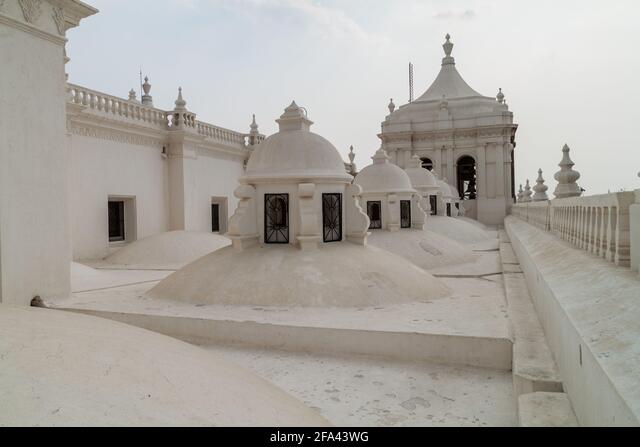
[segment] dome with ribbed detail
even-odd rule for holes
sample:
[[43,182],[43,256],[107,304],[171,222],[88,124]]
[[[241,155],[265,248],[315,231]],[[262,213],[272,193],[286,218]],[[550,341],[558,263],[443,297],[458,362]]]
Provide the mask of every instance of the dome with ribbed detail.
[[346,173],[344,162],[336,148],[328,140],[308,130],[313,123],[307,118],[306,111],[293,102],[290,106],[285,109],[285,113],[277,121],[280,127],[279,132],[269,137],[255,148],[248,162],[246,174],[239,180],[244,183],[254,183],[262,180],[269,181],[276,179],[291,179],[295,180],[304,179],[322,179],[351,181],[352,177]]

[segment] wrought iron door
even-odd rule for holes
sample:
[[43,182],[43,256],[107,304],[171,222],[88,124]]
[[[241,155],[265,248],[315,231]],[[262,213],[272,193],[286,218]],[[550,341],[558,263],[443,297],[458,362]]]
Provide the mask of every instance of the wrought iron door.
[[367,202],[367,213],[370,219],[370,229],[382,229],[381,206],[381,201],[373,201],[371,202]]
[[323,209],[323,239],[325,243],[332,242],[337,242],[342,240],[342,194],[336,193],[326,193],[322,195]]
[[265,214],[264,218],[265,224],[265,243],[270,244],[285,244],[289,243],[289,211],[288,207],[289,199],[289,194],[265,194]]
[[411,201],[404,200],[400,202],[401,224],[401,228],[406,229],[411,227]]

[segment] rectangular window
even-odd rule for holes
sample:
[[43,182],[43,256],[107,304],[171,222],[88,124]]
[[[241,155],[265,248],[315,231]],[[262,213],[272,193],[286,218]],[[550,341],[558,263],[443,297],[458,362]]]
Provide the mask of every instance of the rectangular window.
[[323,209],[323,239],[325,243],[334,242],[342,241],[342,194],[336,193],[326,193],[322,195]]
[[125,241],[126,236],[125,231],[125,205],[124,201],[108,201],[108,220],[109,242],[116,242]]
[[370,219],[370,229],[382,229],[381,208],[381,201],[372,201],[367,203],[367,213]]
[[431,214],[432,215],[437,215],[437,196],[430,196]]
[[212,232],[216,233],[220,232],[220,205],[218,204],[212,204],[211,206],[212,224]]
[[265,194],[265,205],[264,216],[265,230],[264,238],[266,244],[289,244],[289,212],[288,208],[289,198],[289,194]]
[[401,228],[406,229],[411,228],[411,201],[404,200],[400,202],[401,224]]
[[451,217],[452,213],[451,209],[451,205],[452,204],[448,203],[446,205],[446,212],[447,216]]

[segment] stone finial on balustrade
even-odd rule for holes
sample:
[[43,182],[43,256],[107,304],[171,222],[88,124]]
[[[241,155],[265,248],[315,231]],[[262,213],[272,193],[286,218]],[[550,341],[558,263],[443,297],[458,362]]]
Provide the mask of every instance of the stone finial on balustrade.
[[133,89],[131,89],[129,93],[129,95],[128,100],[134,102],[138,102],[137,99],[136,91]]
[[503,92],[502,93],[502,88],[499,88],[499,91],[496,97],[497,100],[499,104],[503,104],[505,101],[505,96]]
[[350,151],[348,155],[350,161],[349,163],[345,163],[347,170],[348,173],[354,176],[357,175],[357,170],[355,162],[354,163],[355,159],[356,154],[355,154],[353,145],[350,146]]
[[151,85],[149,82],[149,78],[145,77],[145,81],[143,85],[142,86],[144,93],[144,94],[141,99],[142,99],[142,104],[151,107],[153,107],[153,99],[151,95],[150,94],[151,89]]
[[559,165],[561,169],[560,171],[556,173],[554,177],[558,183],[558,185],[554,193],[556,198],[577,197],[582,195],[582,188],[577,184],[577,180],[581,177],[580,173],[574,170],[573,168],[575,164],[570,157],[570,150],[569,146],[565,144],[563,148],[563,158]]
[[175,107],[172,116],[171,128],[177,130],[188,130],[186,129],[196,130],[197,123],[196,122],[196,115],[188,111],[186,106],[187,104],[183,97],[182,89],[180,86],[177,100],[175,102]]
[[259,136],[260,138],[259,128],[258,123],[257,125],[255,114],[253,114],[251,126],[250,124],[249,142],[249,146],[253,146],[259,143]]
[[389,102],[388,108],[391,115],[395,110],[396,108],[396,106],[394,102],[393,99],[390,99],[390,104]]
[[522,203],[523,202],[524,192],[523,186],[524,185],[520,184],[519,189],[519,191],[517,195],[517,201],[518,203]]
[[525,203],[532,202],[532,192],[529,179],[527,179],[523,194],[523,198],[522,202]]
[[178,97],[175,102],[175,106],[174,111],[185,111],[188,109],[186,108],[187,102],[183,99],[182,87],[179,87],[179,92]]
[[536,184],[533,188],[534,194],[532,199],[534,202],[545,201],[549,200],[547,193],[549,187],[545,185],[545,181],[543,177],[543,173],[542,169],[539,169]]

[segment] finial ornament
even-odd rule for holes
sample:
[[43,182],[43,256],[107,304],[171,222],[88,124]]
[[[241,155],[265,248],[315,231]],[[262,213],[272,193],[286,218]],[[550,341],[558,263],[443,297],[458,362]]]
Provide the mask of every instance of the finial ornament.
[[524,191],[523,186],[521,183],[519,186],[519,191],[517,195],[517,202],[522,204],[524,196]]
[[137,101],[136,91],[133,89],[131,89],[129,93],[129,97],[128,100],[131,101]]
[[150,83],[149,82],[149,78],[145,77],[145,81],[143,85],[142,86],[144,93],[141,99],[142,99],[142,104],[152,107],[153,107],[153,99],[151,95],[150,96],[151,87],[152,87]]
[[581,176],[579,172],[575,171],[573,168],[575,165],[570,156],[570,148],[566,143],[563,148],[563,158],[559,165],[561,169],[560,171],[556,173],[554,177],[558,183],[558,185],[554,193],[556,198],[577,197],[582,196],[582,188],[577,183]]
[[353,145],[351,145],[350,148],[349,158],[351,163],[353,164],[355,159],[355,154]]
[[531,202],[532,200],[532,192],[529,179],[527,179],[526,182],[525,189],[524,187],[523,200],[521,200],[525,203]]
[[499,88],[499,92],[496,97],[498,102],[501,104],[503,104],[505,101],[505,96],[502,91],[502,88]]
[[544,185],[545,181],[543,177],[543,172],[540,168],[538,172],[538,177],[536,181],[536,185],[532,188],[535,193],[533,196],[533,202],[545,201],[549,200],[547,193],[548,186]]
[[182,88],[183,87],[179,87],[179,92],[177,100],[175,102],[175,106],[176,106],[175,110],[186,110],[186,108],[187,102],[183,99]]
[[452,51],[454,47],[454,44],[450,41],[451,37],[448,33],[446,36],[446,41],[443,47],[447,58],[451,57]]
[[393,98],[391,98],[389,103],[388,108],[391,114],[395,111],[396,107],[396,106],[393,101]]
[[389,163],[390,158],[387,154],[385,150],[381,147],[375,154],[372,158],[374,164],[382,164]]

